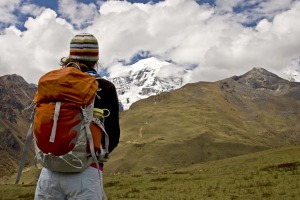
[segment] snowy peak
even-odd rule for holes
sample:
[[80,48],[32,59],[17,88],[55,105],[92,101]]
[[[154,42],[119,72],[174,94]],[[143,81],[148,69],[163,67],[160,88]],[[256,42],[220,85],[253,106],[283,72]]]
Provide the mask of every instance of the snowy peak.
[[134,64],[130,66],[131,70],[134,71],[139,71],[146,68],[156,69],[160,69],[162,67],[166,65],[170,65],[171,63],[165,61],[161,61],[154,57],[152,57],[145,59],[141,60]]
[[[158,94],[162,92],[169,91],[176,89],[182,86],[183,80],[183,75],[188,72],[185,70],[179,69],[170,63],[165,61],[161,61],[157,59],[152,57],[152,58],[143,59],[136,63],[127,67],[128,70],[127,75],[119,77],[111,77],[108,79],[115,84],[119,98],[125,110],[129,108],[131,104],[138,100],[146,98],[152,95]],[[172,73],[169,72],[172,71]]]
[[294,82],[300,82],[300,70],[294,70],[296,71],[291,71],[287,72],[288,78],[289,81]]

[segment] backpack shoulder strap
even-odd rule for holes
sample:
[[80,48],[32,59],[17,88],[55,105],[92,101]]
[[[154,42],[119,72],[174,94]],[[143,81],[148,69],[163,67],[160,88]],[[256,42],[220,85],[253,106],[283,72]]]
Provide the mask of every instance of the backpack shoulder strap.
[[83,117],[84,115],[85,124],[86,136],[89,142],[89,146],[91,154],[92,157],[95,163],[96,163],[97,169],[99,169],[99,164],[97,160],[96,154],[94,148],[94,144],[91,131],[90,128],[90,122],[92,121],[92,117],[91,119],[86,112],[86,110],[84,109],[82,109]]

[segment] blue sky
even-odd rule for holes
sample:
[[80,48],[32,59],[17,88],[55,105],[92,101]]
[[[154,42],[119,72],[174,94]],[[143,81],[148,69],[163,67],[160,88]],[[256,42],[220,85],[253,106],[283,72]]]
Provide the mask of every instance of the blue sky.
[[288,74],[300,69],[299,63],[300,59],[300,0],[204,0],[122,1],[115,0],[111,1],[93,0],[80,1],[76,0],[12,0],[8,1],[0,1],[0,59],[1,75],[8,74],[18,74],[22,76],[29,82],[36,82],[43,73],[56,68],[60,58],[68,55],[69,41],[76,33],[87,32],[94,34],[99,42],[100,57],[99,61],[103,69],[112,76],[121,76],[126,66],[147,57],[155,57],[162,61],[172,61],[174,68],[187,69],[193,69],[189,77],[185,77],[186,82],[205,81],[215,81],[235,75],[239,75],[246,72],[254,67],[262,67],[285,78]]
[[[56,1],[58,0],[32,0],[32,3],[42,6],[48,7],[53,9],[57,9],[58,2]],[[156,3],[163,0],[127,0],[128,2],[135,3]],[[196,2],[201,3],[208,3],[213,5],[215,1],[216,0],[199,0]],[[94,3],[97,1],[93,0],[81,0],[80,2],[88,4],[89,3]]]
[[[49,8],[53,10],[58,10],[58,1],[56,0],[30,0],[26,1],[23,1],[23,4],[28,4],[28,3],[37,5],[41,7]],[[24,26],[24,23],[31,14],[30,13],[26,14],[23,14],[18,11],[16,11],[16,15],[18,18],[18,23],[15,25],[21,30],[25,30]],[[128,2],[133,3],[154,4],[162,1],[164,0],[127,0]],[[81,1],[76,1],[86,4],[95,4],[98,8],[100,7],[100,3],[98,3],[103,1],[91,0],[79,0]],[[215,4],[215,0],[197,0],[196,2],[199,4],[208,4],[213,6]],[[9,24],[5,24],[4,27],[11,25],[11,24],[7,23]],[[60,16],[59,14],[58,12],[58,16]]]

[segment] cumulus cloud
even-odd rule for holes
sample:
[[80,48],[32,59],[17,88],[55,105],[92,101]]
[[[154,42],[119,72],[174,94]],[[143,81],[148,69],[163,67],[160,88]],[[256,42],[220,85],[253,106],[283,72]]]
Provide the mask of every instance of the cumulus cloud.
[[68,55],[69,42],[73,35],[73,31],[70,25],[62,19],[57,18],[56,12],[46,8],[43,13],[36,18],[29,18],[24,25],[27,29],[27,31],[21,32],[13,26],[6,29],[4,34],[0,35],[0,46],[5,48],[0,49],[1,58],[0,59],[1,75],[6,74],[18,74],[24,77],[28,81],[32,83],[37,83],[38,78],[44,73],[50,70],[57,69],[60,58]]
[[[102,62],[108,63],[119,58],[129,61],[133,55],[142,50],[151,52],[151,54],[158,57],[176,62],[192,62],[200,60],[193,52],[189,52],[195,50],[193,43],[198,43],[202,39],[200,34],[208,34],[202,32],[202,26],[212,16],[213,10],[209,8],[199,6],[196,2],[192,1],[172,0],[174,1],[166,1],[155,4],[132,4],[128,2],[109,1],[102,6],[100,10],[100,15],[95,20],[94,24],[89,28],[98,33],[101,37],[102,46],[100,47],[103,57]],[[198,47],[205,49],[204,45],[213,45],[206,42]],[[194,47],[189,49],[190,45]],[[197,41],[192,41],[194,39]]]
[[13,24],[17,22],[17,18],[13,12],[18,8],[20,4],[20,0],[14,0],[6,1],[2,0],[1,2],[0,0],[0,29],[4,28],[7,24]]
[[42,12],[47,8],[43,7],[40,7],[34,4],[25,3],[21,6],[20,11],[21,13],[25,15],[28,15],[35,16],[35,17],[41,14],[42,14]]
[[227,13],[236,13],[232,16],[236,19],[235,20],[245,24],[250,24],[257,21],[265,18],[269,20],[271,20],[278,14],[286,10],[290,9],[292,5],[295,0],[288,0],[284,1],[280,0],[251,0],[247,1],[241,0],[216,0],[216,10],[217,12],[222,14]]
[[[23,76],[30,82],[35,82],[41,74],[58,67],[59,58],[68,55],[69,42],[72,36],[79,32],[89,32],[95,35],[99,41],[100,55],[100,64],[113,75],[126,73],[124,62],[129,63],[135,55],[142,51],[161,60],[171,61],[178,73],[187,68],[193,67],[193,72],[189,74],[188,81],[193,82],[202,80],[213,81],[244,73],[254,67],[262,67],[285,78],[287,70],[299,70],[300,48],[300,2],[292,0],[257,0],[253,1],[231,0],[216,0],[214,7],[207,4],[199,4],[194,0],[167,0],[157,3],[132,3],[125,1],[102,1],[86,4],[74,1],[59,0],[59,11],[34,7],[37,15],[27,19],[24,25],[27,30],[23,31],[19,30],[13,26],[4,30],[4,32],[0,37],[0,54],[5,56],[0,58],[1,75],[9,73],[17,73]],[[14,0],[16,6],[12,9],[5,8],[6,13],[13,15],[13,11],[21,2]],[[165,75],[170,67],[166,67],[163,71]]]
[[86,4],[78,2],[75,0],[58,0],[58,11],[62,16],[63,17],[67,18],[76,28],[80,28],[85,27],[90,24],[91,24],[95,16],[98,14],[96,5],[94,3]]

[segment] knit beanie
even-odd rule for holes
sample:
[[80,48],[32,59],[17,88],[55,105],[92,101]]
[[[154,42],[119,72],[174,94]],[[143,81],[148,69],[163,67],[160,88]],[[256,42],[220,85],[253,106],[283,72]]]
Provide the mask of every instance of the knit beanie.
[[73,37],[70,43],[70,53],[69,57],[73,59],[87,61],[98,61],[99,57],[99,51],[97,39],[91,34],[85,33],[80,33],[82,34],[78,34]]

